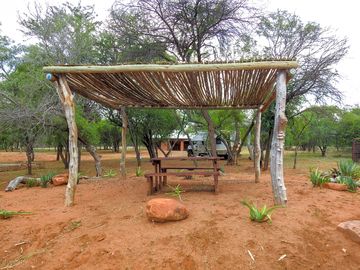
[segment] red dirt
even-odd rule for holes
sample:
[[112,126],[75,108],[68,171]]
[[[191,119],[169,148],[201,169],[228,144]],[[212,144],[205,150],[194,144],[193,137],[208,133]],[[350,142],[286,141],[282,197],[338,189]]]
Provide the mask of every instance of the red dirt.
[[[285,174],[289,201],[286,208],[277,209],[273,214],[273,224],[251,222],[248,217],[248,210],[241,205],[240,201],[245,198],[252,200],[260,206],[273,204],[269,173],[265,173],[258,184],[253,183],[253,170],[250,162],[243,158],[241,167],[225,167],[226,174],[220,178],[220,191],[218,195],[207,192],[184,192],[183,199],[190,212],[190,216],[184,221],[161,224],[152,223],[147,220],[144,209],[147,200],[156,197],[166,197],[167,195],[146,196],[146,183],[143,177],[130,176],[127,180],[117,178],[98,180],[85,180],[78,186],[75,207],[65,208],[63,204],[65,187],[36,188],[22,188],[10,193],[0,192],[0,207],[9,210],[18,210],[31,211],[32,215],[15,217],[0,221],[1,246],[0,251],[0,269],[12,266],[16,269],[360,269],[360,245],[350,240],[335,228],[339,223],[348,220],[360,219],[360,193],[339,192],[327,189],[312,188],[306,176],[302,171],[288,169]],[[248,251],[254,255],[255,261],[250,258]],[[285,258],[280,261],[277,259],[286,254]]]

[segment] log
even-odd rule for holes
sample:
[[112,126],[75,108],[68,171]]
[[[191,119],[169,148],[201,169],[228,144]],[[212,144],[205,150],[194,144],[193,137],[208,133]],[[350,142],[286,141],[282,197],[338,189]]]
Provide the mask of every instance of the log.
[[122,128],[122,146],[121,155],[120,168],[121,175],[125,178],[126,178],[126,152],[127,146],[126,139],[128,124],[128,120],[126,112],[125,107],[121,107]]
[[255,172],[255,183],[258,183],[260,178],[260,169],[261,149],[260,142],[261,122],[261,108],[259,108],[256,115],[255,135],[254,146],[254,152]]
[[285,205],[287,201],[286,187],[285,186],[283,172],[283,155],[284,151],[285,131],[287,120],[285,113],[286,99],[286,70],[282,70],[277,73],[276,90],[276,99],[275,114],[275,118],[271,148],[271,154],[270,165],[272,186],[274,197],[275,204],[280,205]]
[[26,184],[27,180],[31,179],[35,179],[38,183],[40,186],[40,178],[36,178],[24,176],[19,176],[9,182],[8,186],[5,188],[5,192],[9,192],[15,190],[19,184]]
[[[146,64],[126,65],[106,66],[48,66],[43,68],[43,71],[55,74],[68,73],[107,73],[130,72],[182,72],[207,71],[230,70],[242,70],[265,69],[289,69],[298,67],[298,63],[295,61],[261,61],[257,62],[230,63],[210,64],[180,64],[176,65]],[[51,75],[47,75],[51,79]]]
[[75,118],[75,105],[73,99],[73,95],[67,83],[65,76],[58,75],[58,80],[54,82],[57,92],[61,101],[63,105],[68,126],[69,130],[69,153],[70,157],[69,162],[69,177],[68,182],[65,193],[65,206],[73,206],[76,189],[78,173],[78,148],[77,144],[78,138],[78,132],[76,123]]

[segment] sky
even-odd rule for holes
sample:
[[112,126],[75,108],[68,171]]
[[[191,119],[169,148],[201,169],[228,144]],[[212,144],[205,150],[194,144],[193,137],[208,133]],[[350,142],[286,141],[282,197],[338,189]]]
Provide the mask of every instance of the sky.
[[[357,72],[356,63],[360,61],[360,36],[358,28],[359,22],[358,15],[358,1],[346,0],[342,1],[328,0],[257,0],[267,11],[274,11],[278,9],[284,9],[301,17],[303,21],[311,21],[319,23],[323,27],[331,27],[335,32],[338,37],[346,37],[350,46],[349,54],[336,67],[342,77],[337,86],[344,94],[344,105],[351,105],[360,104],[360,88],[357,79]],[[18,15],[27,11],[27,7],[33,5],[34,1],[26,0],[15,0],[5,1],[1,1],[0,18],[1,25],[0,28],[1,32],[17,42],[27,42],[19,29],[20,28],[17,22]],[[81,3],[87,5],[94,5],[100,20],[105,20],[109,10],[115,0],[82,0]],[[38,3],[53,5],[58,5],[66,0],[54,0],[41,1],[37,0]],[[78,1],[68,0],[67,1],[77,3]]]

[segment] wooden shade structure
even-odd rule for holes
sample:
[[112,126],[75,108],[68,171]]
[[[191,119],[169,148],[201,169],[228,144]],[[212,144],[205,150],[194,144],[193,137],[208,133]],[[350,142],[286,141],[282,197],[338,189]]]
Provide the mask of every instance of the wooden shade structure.
[[[283,204],[287,201],[283,176],[283,153],[284,133],[286,122],[285,109],[287,74],[289,70],[298,66],[297,61],[266,61],[260,62],[205,64],[148,65],[89,66],[54,66],[44,67],[48,80],[53,80],[65,109],[70,132],[70,140],[76,138],[77,131],[73,124],[74,111],[72,91],[97,102],[105,106],[120,110],[125,107],[152,108],[207,109],[257,109],[255,148],[255,160],[256,182],[258,182],[260,174],[260,128],[261,114],[276,98],[276,115],[271,159],[272,183],[276,203]],[[69,170],[69,183],[67,188],[66,205],[72,205],[76,183],[77,172]],[[70,153],[70,170],[73,163],[77,164],[77,153],[75,148]]]

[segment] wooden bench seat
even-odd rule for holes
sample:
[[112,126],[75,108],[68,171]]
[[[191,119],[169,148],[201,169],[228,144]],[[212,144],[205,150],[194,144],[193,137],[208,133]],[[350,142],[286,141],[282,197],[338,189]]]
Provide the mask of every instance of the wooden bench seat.
[[[183,177],[196,175],[207,176],[212,176],[216,177],[220,175],[219,171],[216,172],[212,171],[205,171],[201,172],[197,171],[196,172],[192,171],[190,172],[167,172],[153,173],[149,173],[145,174],[145,176],[148,182],[149,187],[148,190],[148,195],[152,194],[156,191],[160,191],[163,186],[166,185],[167,180],[167,176],[176,176]],[[215,193],[217,190],[217,181],[215,181]],[[169,169],[169,167],[165,168],[161,168],[164,169]],[[178,168],[173,168],[176,169],[180,169]],[[195,168],[191,168],[189,169],[193,169]]]

